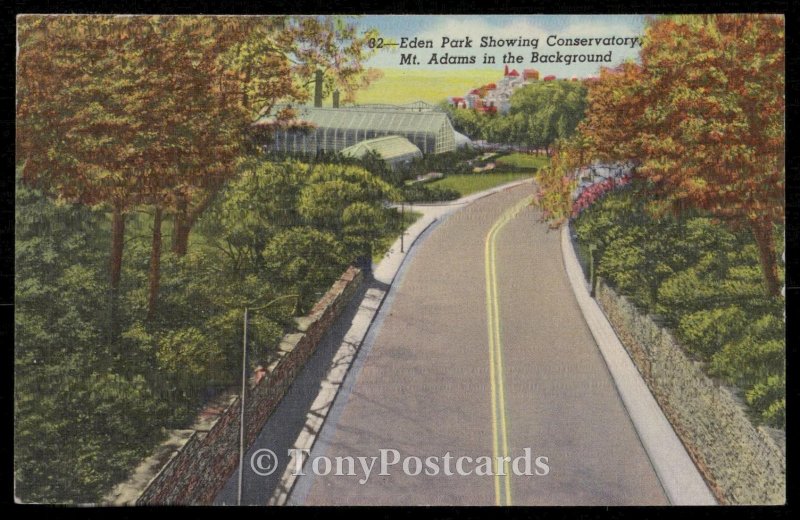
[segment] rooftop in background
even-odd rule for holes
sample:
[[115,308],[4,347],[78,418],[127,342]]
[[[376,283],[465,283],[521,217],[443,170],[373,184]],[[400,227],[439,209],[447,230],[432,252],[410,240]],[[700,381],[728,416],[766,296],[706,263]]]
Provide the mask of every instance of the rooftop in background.
[[[343,106],[338,108],[328,107],[299,106],[294,108],[295,118],[287,124],[279,124],[274,135],[275,139],[269,148],[278,151],[311,154],[321,152],[340,151],[361,141],[391,135],[400,135],[412,142],[425,154],[446,152],[455,149],[455,139],[453,127],[446,112],[434,105],[420,101],[403,105],[382,104]],[[278,123],[274,115],[262,116],[255,124],[267,126]]]
[[432,112],[444,114],[445,112],[437,106],[423,101],[416,101],[416,102],[404,104],[388,104],[384,103],[364,104],[344,105],[336,108],[331,106],[315,107],[311,105],[278,105],[274,107],[270,115],[260,117],[255,124],[273,124],[276,120],[275,113],[284,108],[291,108],[295,111],[296,115],[295,119],[299,121],[306,120],[312,123],[316,123],[315,119],[326,112],[333,112],[340,115],[352,112],[366,112],[377,113],[381,112],[400,113],[426,113],[428,114]]

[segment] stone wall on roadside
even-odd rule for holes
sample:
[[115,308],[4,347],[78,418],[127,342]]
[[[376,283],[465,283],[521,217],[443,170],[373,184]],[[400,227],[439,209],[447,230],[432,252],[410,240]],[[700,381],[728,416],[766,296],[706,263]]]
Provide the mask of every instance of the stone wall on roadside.
[[[191,428],[169,432],[168,439],[140,464],[129,479],[116,487],[106,498],[107,503],[118,505],[192,504],[197,505],[210,505],[238,464],[241,407],[238,395],[230,392],[220,396],[206,407]],[[281,342],[276,359],[263,372],[255,374],[251,380],[245,400],[246,445],[250,446],[284,395],[296,376],[316,349],[322,338],[350,300],[362,282],[363,276],[359,269],[350,267],[312,309],[308,315],[297,320],[299,332],[285,335]]]
[[634,305],[600,280],[597,285],[596,299],[657,400],[700,470],[711,484],[719,500],[731,504],[784,504],[786,497],[785,464],[785,437],[782,430],[754,426],[747,416],[744,405],[734,392],[710,378],[703,372],[701,364],[690,359],[669,331],[655,323],[652,318],[639,312]]

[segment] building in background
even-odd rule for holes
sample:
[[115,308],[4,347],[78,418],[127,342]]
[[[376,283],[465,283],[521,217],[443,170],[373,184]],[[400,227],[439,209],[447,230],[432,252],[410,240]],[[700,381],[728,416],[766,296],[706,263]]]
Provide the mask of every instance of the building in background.
[[534,69],[524,69],[522,75],[515,69],[510,69],[507,64],[504,69],[503,77],[495,83],[489,83],[478,88],[473,89],[463,97],[452,97],[449,101],[452,106],[463,109],[472,109],[480,112],[491,113],[497,112],[506,113],[510,110],[510,100],[514,91],[529,83],[539,80],[539,72]]
[[455,131],[447,114],[437,107],[422,102],[406,105],[370,105],[339,107],[313,107],[303,106],[295,108],[295,118],[289,123],[279,122],[273,115],[261,117],[253,126],[271,126],[271,138],[266,146],[267,150],[302,155],[313,155],[338,152],[364,141],[387,136],[400,136],[411,142],[424,154],[437,154],[456,150]]
[[421,150],[416,145],[405,138],[397,135],[388,136],[365,140],[354,145],[341,150],[341,154],[345,156],[357,158],[362,158],[370,153],[375,153],[380,156],[383,160],[390,168],[394,169],[410,163],[414,160],[423,157]]

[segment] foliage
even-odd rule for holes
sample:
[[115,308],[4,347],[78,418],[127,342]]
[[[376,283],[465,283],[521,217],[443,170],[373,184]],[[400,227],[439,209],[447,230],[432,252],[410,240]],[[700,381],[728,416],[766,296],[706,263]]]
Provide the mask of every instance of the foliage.
[[528,149],[550,149],[558,139],[566,139],[574,134],[586,108],[586,88],[583,83],[566,81],[542,82],[536,81],[515,90],[511,98],[508,114],[484,113],[469,109],[459,109],[444,103],[439,105],[447,111],[456,130],[474,139],[480,139],[495,143],[523,146]]
[[102,213],[77,205],[53,202],[18,182],[16,204],[15,398],[15,471],[17,496],[29,501],[90,502],[107,487],[109,480],[122,479],[128,470],[160,436],[159,425],[169,412],[153,390],[140,366],[132,366],[107,342],[101,305],[108,297],[104,276],[105,245],[109,240]]
[[526,142],[530,147],[548,149],[559,139],[567,139],[575,133],[578,123],[583,119],[586,106],[586,86],[580,82],[563,81],[541,82],[537,81],[517,89],[511,97],[511,106],[507,117],[508,137],[504,142],[513,143]]
[[572,194],[578,183],[575,173],[576,169],[580,165],[579,156],[574,150],[577,141],[576,139],[557,141],[554,146],[549,165],[539,170],[536,175],[537,185],[537,202],[542,211],[544,219],[553,221],[559,224],[573,213]]
[[780,291],[774,230],[784,220],[785,66],[784,46],[785,32],[783,17],[771,15],[719,15],[686,17],[660,17],[649,23],[641,53],[641,66],[629,63],[613,71],[603,71],[599,80],[590,84],[588,118],[581,124],[581,131],[591,144],[597,156],[615,159],[635,159],[640,162],[639,172],[659,195],[651,200],[651,209],[657,213],[702,210],[735,228],[748,228],[755,239],[766,292],[775,297]]
[[344,234],[344,222],[343,218],[348,207],[357,203],[364,203],[379,207],[382,200],[399,200],[399,193],[391,186],[362,168],[353,166],[327,165],[315,165],[307,183],[300,191],[297,204],[298,212],[306,223],[319,228],[330,231],[340,238]]
[[279,285],[297,295],[297,312],[309,311],[311,306],[331,283],[340,275],[347,263],[345,254],[341,245],[333,233],[308,227],[297,227],[282,231],[273,237],[264,249],[263,254],[267,269],[273,273]]
[[458,199],[461,195],[459,191],[453,188],[430,184],[414,183],[403,187],[402,192],[404,201],[412,203],[417,202],[429,202],[448,201]]
[[[296,163],[269,165],[254,158],[252,119],[273,109],[278,101],[302,101],[308,97],[309,81],[318,70],[324,72],[326,90],[342,88],[346,99],[376,76],[363,67],[372,30],[357,35],[355,25],[339,17],[192,17],[36,16],[20,17],[17,95],[17,134],[15,422],[17,496],[23,501],[94,502],[158,441],[164,428],[184,426],[208,397],[236,380],[243,308],[258,308],[250,323],[250,362],[263,362],[290,325],[295,303],[285,292],[301,285],[305,295],[327,290],[332,274],[315,272],[273,273],[267,269],[279,259],[261,256],[285,230],[305,223],[298,204],[310,167]],[[391,188],[362,170],[330,174],[344,183],[340,199],[332,199],[338,234],[331,250],[337,253],[327,269],[341,269],[349,259],[338,254],[352,234],[375,236],[385,222],[376,218],[372,228],[363,219],[393,195]],[[162,252],[162,232],[172,236],[172,252]],[[202,229],[188,249],[190,231],[199,223]]]
[[581,248],[585,251],[593,244],[598,274],[645,312],[658,316],[693,357],[705,362],[709,372],[742,389],[756,420],[780,427],[784,418],[785,330],[782,298],[764,295],[757,248],[751,235],[742,231],[735,232],[707,217],[695,215],[655,217],[649,210],[650,198],[654,197],[645,181],[635,181],[629,189],[614,191],[606,195],[576,217],[575,228]]
[[[251,307],[248,348],[251,365],[268,362],[280,337],[293,326],[291,316],[307,310],[367,243],[383,243],[388,232],[395,239],[401,225],[399,214],[383,205],[384,198],[397,196],[392,187],[357,166],[311,165],[290,161],[275,164],[254,159],[242,162],[240,176],[228,183],[198,222],[197,232],[187,255],[163,254],[159,308],[152,320],[147,318],[147,292],[152,214],[138,211],[128,219],[128,244],[120,291],[120,335],[109,342],[105,304],[108,300],[106,248],[111,239],[104,210],[63,202],[55,202],[18,179],[17,198],[16,418],[18,496],[24,500],[57,501],[95,501],[116,482],[160,439],[162,428],[184,427],[208,397],[237,381],[240,368],[242,314],[244,307]],[[322,202],[323,192],[314,192],[327,220],[316,220],[317,214],[301,212],[302,191],[313,186],[330,183],[338,187]]]

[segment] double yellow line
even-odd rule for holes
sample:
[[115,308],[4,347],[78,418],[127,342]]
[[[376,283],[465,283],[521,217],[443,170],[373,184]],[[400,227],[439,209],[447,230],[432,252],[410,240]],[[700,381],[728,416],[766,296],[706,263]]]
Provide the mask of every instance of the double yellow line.
[[486,306],[488,322],[488,335],[490,355],[490,373],[492,422],[493,446],[493,460],[497,463],[502,460],[502,471],[495,467],[494,475],[496,505],[511,505],[511,487],[508,463],[509,454],[504,390],[502,348],[500,328],[496,260],[496,239],[501,229],[531,202],[526,197],[514,206],[505,211],[488,232],[485,245]]

